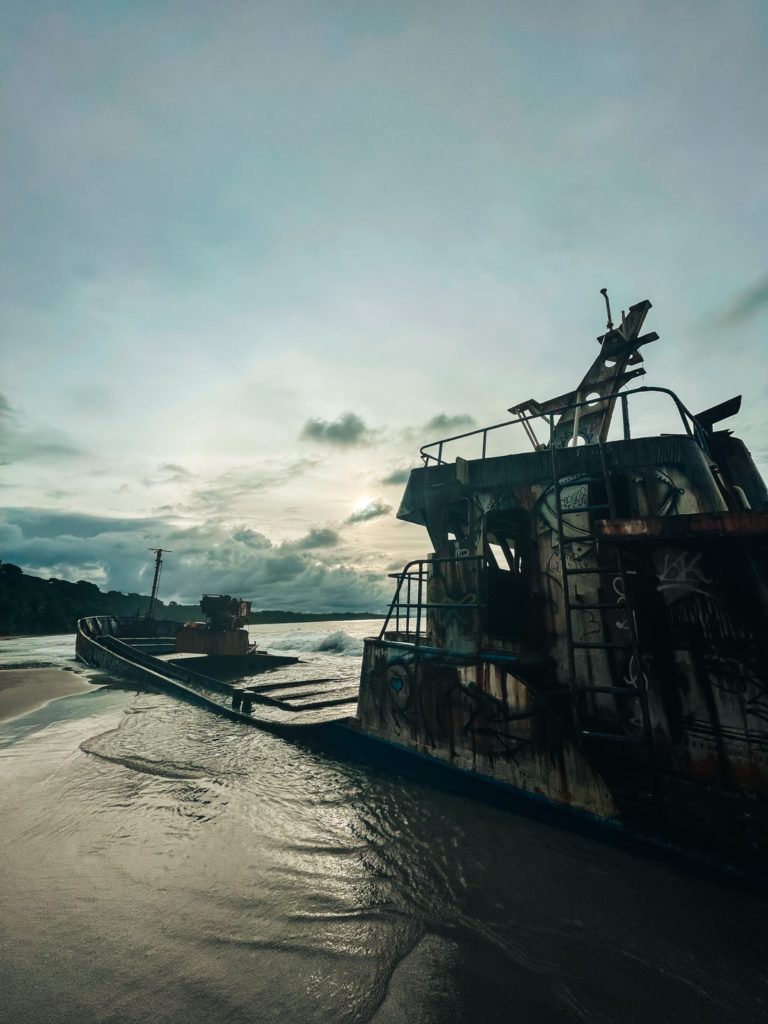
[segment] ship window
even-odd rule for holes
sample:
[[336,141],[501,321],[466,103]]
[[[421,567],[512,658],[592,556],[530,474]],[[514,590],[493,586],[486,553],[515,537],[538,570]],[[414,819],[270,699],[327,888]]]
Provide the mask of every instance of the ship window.
[[519,574],[522,570],[522,559],[520,553],[520,545],[515,538],[504,536],[498,530],[495,534],[489,533],[487,537],[488,543],[488,558],[489,566],[504,571]]
[[529,542],[528,513],[521,509],[505,509],[488,512],[485,523],[486,554],[487,562],[485,628],[489,637],[513,638],[525,635],[530,626],[530,599],[523,573]]
[[495,511],[488,514],[486,518],[486,537],[489,566],[507,572],[518,574],[522,571],[522,554],[526,546],[527,538],[527,515],[523,510],[513,509],[514,510]]
[[490,541],[489,548],[497,567],[504,571],[512,571],[513,563],[513,559],[511,565],[504,548],[501,544]]
[[447,517],[448,535],[450,539],[454,539],[460,541],[464,541],[469,532],[469,525],[470,513],[468,500],[465,498],[455,501],[449,502],[447,506]]

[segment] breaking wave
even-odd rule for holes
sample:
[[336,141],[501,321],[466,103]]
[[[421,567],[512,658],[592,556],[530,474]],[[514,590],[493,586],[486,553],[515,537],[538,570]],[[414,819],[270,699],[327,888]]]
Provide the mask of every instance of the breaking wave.
[[363,644],[362,640],[350,636],[342,630],[339,630],[329,634],[316,642],[312,648],[313,650],[331,653],[335,652],[346,654],[358,654],[362,655],[363,649]]
[[363,653],[364,637],[378,634],[380,624],[376,622],[355,624],[352,631],[338,629],[330,631],[313,628],[298,628],[276,635],[271,635],[265,631],[251,634],[259,648],[274,652],[293,654],[298,656],[316,654],[323,656],[338,656],[357,659],[361,658]]

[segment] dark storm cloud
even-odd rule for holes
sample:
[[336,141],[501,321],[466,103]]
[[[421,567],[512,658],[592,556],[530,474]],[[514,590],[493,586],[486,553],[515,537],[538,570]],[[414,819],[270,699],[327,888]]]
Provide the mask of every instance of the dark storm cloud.
[[768,274],[752,286],[734,297],[730,305],[719,317],[719,322],[725,327],[743,324],[749,320],[768,304]]
[[36,575],[74,580],[87,579],[107,589],[120,589],[131,593],[139,588],[142,575],[147,572],[149,554],[146,548],[159,546],[166,524],[156,519],[138,520],[102,517],[16,507],[2,513],[2,558]]
[[[441,413],[432,417],[429,421],[418,427],[407,427],[401,430],[400,435],[401,443],[420,446],[438,437],[446,438],[470,431],[475,427],[476,422],[473,417],[465,413],[459,413],[452,415]],[[386,480],[386,482],[399,483],[404,482],[400,479]]]
[[249,528],[244,528],[233,534],[233,540],[240,542],[252,548],[261,549],[272,548],[272,542],[264,535]]
[[411,468],[407,468],[394,471],[380,481],[385,485],[399,485],[407,483],[411,472]]
[[322,548],[334,547],[338,544],[339,540],[338,534],[333,530],[328,528],[313,528],[302,538],[296,541],[284,543],[281,547],[282,550],[311,550]]
[[271,556],[264,559],[261,568],[260,578],[262,582],[272,583],[293,579],[302,574],[306,567],[306,562],[298,555],[289,554],[285,555]]
[[126,517],[117,518],[30,508],[13,508],[3,512],[3,520],[6,526],[22,528],[28,536],[47,539],[65,536],[78,539],[93,538],[112,533],[133,534],[138,532],[149,535],[166,525],[162,519],[156,518],[131,519]]
[[175,525],[159,516],[135,520],[16,508],[2,514],[2,560],[16,564],[33,575],[94,582],[104,590],[116,589],[126,593],[148,593],[152,582],[154,556],[148,548],[163,547],[166,551],[160,599],[194,603],[202,593],[229,593],[252,601],[255,608],[282,608],[303,611],[381,611],[388,605],[389,581],[368,571],[323,563],[318,551],[335,546],[339,537],[329,528],[314,528],[297,541],[279,545],[246,525],[233,532],[214,521],[192,527]]
[[345,446],[366,443],[369,439],[369,432],[364,422],[355,413],[347,412],[334,421],[330,422],[319,419],[311,419],[305,422],[300,438],[333,445]]
[[391,507],[378,499],[368,505],[352,513],[345,522],[350,524],[354,524],[366,521],[386,515],[391,512]]
[[424,431],[432,431],[445,432],[454,430],[469,429],[475,425],[475,420],[467,414],[458,414],[450,416],[443,413],[435,416],[425,424]]

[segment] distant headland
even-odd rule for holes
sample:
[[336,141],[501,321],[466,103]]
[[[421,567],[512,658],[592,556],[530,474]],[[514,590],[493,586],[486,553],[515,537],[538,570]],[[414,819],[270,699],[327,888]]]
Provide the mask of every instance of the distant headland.
[[[0,636],[39,635],[75,632],[77,619],[87,615],[144,616],[149,608],[150,596],[133,593],[126,594],[116,591],[103,592],[94,584],[82,580],[75,582],[58,579],[44,579],[26,574],[16,564],[0,562]],[[335,612],[319,613],[278,610],[251,611],[249,622],[253,624],[382,618],[381,613],[359,612]],[[203,620],[200,604],[186,605],[155,600],[154,618],[182,622]]]

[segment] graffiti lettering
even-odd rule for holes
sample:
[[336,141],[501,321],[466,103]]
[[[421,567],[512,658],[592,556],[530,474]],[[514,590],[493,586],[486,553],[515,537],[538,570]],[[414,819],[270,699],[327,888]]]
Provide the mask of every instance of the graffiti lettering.
[[[617,598],[617,607],[620,607],[627,611],[626,600],[626,595],[624,585],[624,580],[622,576],[618,575],[613,578],[612,585]],[[621,620],[617,620],[615,624],[617,629],[629,631],[630,629],[628,618]]]
[[627,675],[623,676],[623,681],[630,687],[634,689],[642,689],[647,692],[648,688],[648,679],[645,673],[640,669],[634,654],[629,659]]
[[560,502],[561,508],[564,512],[573,508],[581,508],[588,504],[589,499],[587,487],[570,487],[562,492]]
[[679,589],[709,595],[703,585],[712,584],[712,580],[704,575],[698,564],[702,556],[701,551],[695,555],[691,552],[684,551],[675,557],[665,553],[663,570],[658,576],[659,581],[658,590]]
[[580,612],[581,638],[583,639],[600,634],[602,630],[601,624],[592,610]]

